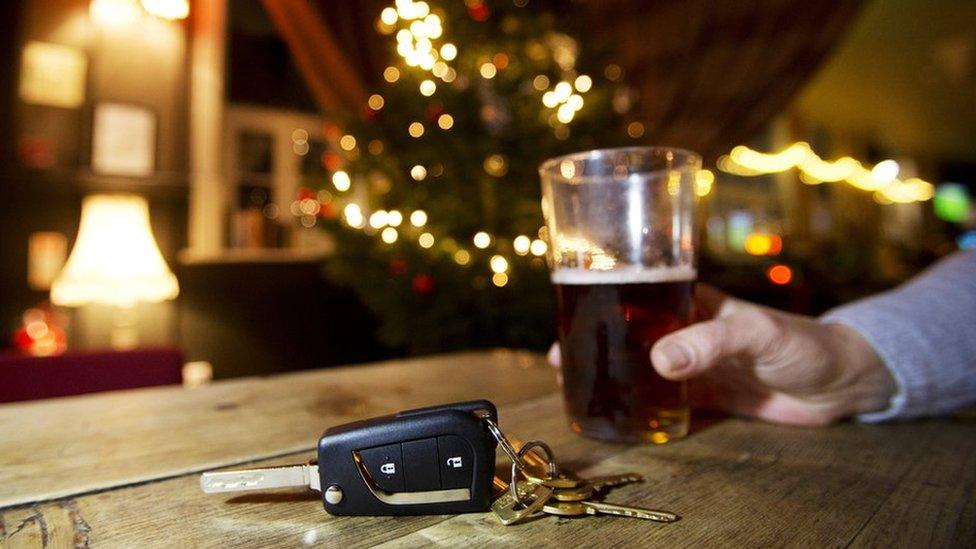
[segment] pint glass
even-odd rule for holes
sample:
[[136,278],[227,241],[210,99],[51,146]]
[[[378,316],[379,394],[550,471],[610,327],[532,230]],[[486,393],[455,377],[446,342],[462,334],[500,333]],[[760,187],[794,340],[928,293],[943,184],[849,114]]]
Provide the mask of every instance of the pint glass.
[[693,152],[663,147],[637,147],[590,151],[551,159],[541,165],[542,204],[550,246],[549,261],[558,304],[558,331],[561,350],[565,405],[573,430],[589,437],[613,441],[663,443],[687,434],[690,416],[685,383],[665,380],[651,367],[650,350],[659,338],[691,323],[696,251],[694,182],[702,160]]

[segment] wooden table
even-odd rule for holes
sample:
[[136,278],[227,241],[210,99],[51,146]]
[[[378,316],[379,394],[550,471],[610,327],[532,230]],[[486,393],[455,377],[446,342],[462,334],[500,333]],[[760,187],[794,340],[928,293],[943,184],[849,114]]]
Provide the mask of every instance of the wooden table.
[[[701,422],[686,440],[661,446],[631,446],[600,443],[579,437],[567,428],[552,373],[540,356],[510,350],[450,355],[286,375],[225,381],[197,389],[157,388],[0,406],[0,538],[7,546],[98,547],[170,546],[193,547],[332,545],[341,547],[442,545],[679,546],[976,546],[976,420],[958,419],[875,426],[850,423],[822,429],[789,428],[735,419]],[[332,517],[324,512],[317,495],[301,491],[206,495],[199,490],[199,472],[233,465],[281,464],[311,459],[318,435],[326,426],[406,408],[485,396],[498,403],[502,428],[521,439],[547,439],[565,466],[586,475],[637,470],[648,481],[611,490],[607,501],[669,509],[683,516],[681,522],[665,525],[618,517],[544,518],[505,528],[490,514],[406,517]]]

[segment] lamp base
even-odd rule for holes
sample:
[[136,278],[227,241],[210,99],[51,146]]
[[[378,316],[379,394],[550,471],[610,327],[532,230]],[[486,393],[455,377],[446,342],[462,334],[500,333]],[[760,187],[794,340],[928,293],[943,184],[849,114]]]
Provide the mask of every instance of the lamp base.
[[113,323],[110,335],[110,344],[113,349],[120,350],[130,350],[136,348],[139,343],[139,336],[136,315],[134,306],[115,306],[113,312]]

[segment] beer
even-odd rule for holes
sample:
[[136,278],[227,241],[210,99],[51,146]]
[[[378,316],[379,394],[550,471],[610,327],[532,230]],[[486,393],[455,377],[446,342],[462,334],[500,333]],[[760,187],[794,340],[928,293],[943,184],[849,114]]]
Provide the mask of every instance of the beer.
[[654,269],[644,267],[633,270],[600,272],[560,268],[552,273],[558,304],[558,329],[562,355],[563,385],[567,412],[574,430],[587,436],[614,441],[663,443],[684,436],[688,431],[689,415],[685,384],[664,379],[651,366],[650,351],[656,340],[691,323],[694,269],[690,267],[669,267]]
[[593,438],[623,442],[663,443],[687,435],[690,419],[685,382],[671,382],[660,377],[652,367],[649,351],[662,336],[688,325],[692,319],[692,297],[696,259],[695,186],[702,159],[693,152],[669,147],[631,147],[581,152],[551,159],[540,166],[549,266],[558,301],[558,331],[561,345],[565,403],[572,429]]

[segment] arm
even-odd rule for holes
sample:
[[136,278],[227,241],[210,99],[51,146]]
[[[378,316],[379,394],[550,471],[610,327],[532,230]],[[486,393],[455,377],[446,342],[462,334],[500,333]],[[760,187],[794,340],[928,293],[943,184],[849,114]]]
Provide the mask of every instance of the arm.
[[883,411],[859,415],[862,421],[882,421],[895,418],[907,418],[943,414],[976,401],[976,251],[958,253],[941,261],[911,281],[891,291],[835,309],[822,317],[821,322],[830,325],[843,325],[856,331],[878,354],[897,384],[897,391]]

